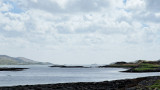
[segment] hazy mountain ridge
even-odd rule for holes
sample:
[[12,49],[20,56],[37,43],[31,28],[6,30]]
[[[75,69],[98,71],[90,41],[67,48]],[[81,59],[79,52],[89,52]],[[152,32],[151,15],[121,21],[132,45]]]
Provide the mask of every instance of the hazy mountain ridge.
[[0,55],[0,65],[43,65],[52,64],[48,62],[40,62],[29,59],[22,57],[12,57],[5,55]]

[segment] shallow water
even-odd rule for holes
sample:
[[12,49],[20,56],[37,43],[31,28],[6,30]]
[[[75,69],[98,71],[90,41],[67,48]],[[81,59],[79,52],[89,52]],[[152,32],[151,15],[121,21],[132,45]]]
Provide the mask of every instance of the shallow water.
[[23,71],[0,71],[0,86],[7,86],[22,85],[26,85],[43,84],[49,84],[58,83],[75,82],[96,82],[110,80],[124,79],[128,78],[132,78],[148,76],[156,76],[160,75],[160,73],[159,72],[153,73],[123,73],[118,71],[122,71],[127,69],[117,68],[53,68],[52,66],[52,68],[45,65],[20,65],[16,66],[14,65],[10,65],[8,66],[0,66],[1,67],[21,67],[30,68]]

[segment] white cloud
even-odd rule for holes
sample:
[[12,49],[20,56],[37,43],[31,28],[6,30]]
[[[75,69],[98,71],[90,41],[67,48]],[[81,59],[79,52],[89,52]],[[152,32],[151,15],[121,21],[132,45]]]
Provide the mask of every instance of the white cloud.
[[137,10],[137,11],[145,9],[145,0],[127,0],[125,8],[131,10]]
[[8,11],[13,8],[11,4],[7,3],[3,3],[3,1],[4,0],[0,1],[0,12]]
[[[107,60],[122,60],[147,59],[155,59],[159,58],[157,52],[159,51],[154,52],[155,49],[159,50],[158,46],[160,43],[159,39],[160,37],[159,10],[155,7],[149,10],[148,6],[153,4],[148,0],[129,0],[125,3],[123,3],[123,0],[80,0],[64,0],[60,1],[56,0],[15,0],[10,1],[18,4],[24,12],[17,13],[11,12],[13,4],[9,2],[0,1],[0,20],[0,46],[1,54],[7,54],[15,56],[24,56],[35,59],[42,60],[47,59],[52,62],[59,63],[85,63],[85,59],[87,63],[105,63],[110,62]],[[143,47],[143,50],[139,49]],[[137,54],[138,51],[141,54]]]

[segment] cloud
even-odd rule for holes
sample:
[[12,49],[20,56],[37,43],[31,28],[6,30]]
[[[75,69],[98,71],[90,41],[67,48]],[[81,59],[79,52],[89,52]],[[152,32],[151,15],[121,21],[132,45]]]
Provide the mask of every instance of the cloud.
[[[151,22],[159,22],[160,17],[158,15],[159,11],[160,12],[158,7],[159,1],[157,0],[153,1],[149,0],[127,0],[125,6],[125,10],[129,13],[131,13],[133,19],[138,20],[136,21],[141,21],[142,23]],[[131,19],[130,18],[126,19],[126,20],[130,19],[130,20],[134,21]]]
[[32,9],[30,8],[38,9],[50,12],[55,14],[58,13],[73,13],[88,12],[92,12],[101,11],[101,9],[102,9],[109,6],[109,0],[101,0],[103,1],[95,0],[88,0],[90,1],[82,0],[60,0],[62,1],[54,0],[46,0],[48,1],[40,0],[26,0],[20,1],[22,0],[16,0],[19,5],[23,8],[28,9],[28,8]]
[[11,4],[7,3],[3,3],[3,0],[1,0],[0,3],[0,12],[3,12],[8,11],[13,8]]
[[146,7],[149,11],[154,12],[160,12],[159,8],[160,8],[159,4],[160,2],[159,0],[153,0],[155,1],[151,0],[146,0]]
[[[52,62],[59,63],[72,63],[70,62],[79,63],[86,60],[89,63],[93,63],[98,62],[99,59],[102,59],[101,62],[110,62],[105,59],[112,60],[119,59],[123,60],[127,60],[140,59],[145,57],[145,56],[153,53],[153,56],[147,57],[150,59],[154,58],[158,58],[157,53],[152,51],[157,50],[160,42],[159,38],[160,38],[159,32],[160,26],[159,21],[160,16],[157,7],[157,5],[150,9],[149,9],[157,1],[152,2],[148,0],[127,0],[124,3],[123,0],[78,0],[60,0],[62,1],[54,0],[10,0],[4,1],[4,0],[0,2],[0,43],[0,49],[3,53],[15,56],[21,56],[29,57],[40,60],[47,59]],[[16,7],[20,10],[20,12],[16,12],[12,9]],[[136,53],[141,52],[141,56]],[[143,50],[139,49],[143,47]],[[94,55],[94,58],[90,57]],[[63,60],[67,58],[67,61]]]
[[126,0],[125,7],[126,9],[134,11],[135,10],[139,11],[145,9],[145,0]]

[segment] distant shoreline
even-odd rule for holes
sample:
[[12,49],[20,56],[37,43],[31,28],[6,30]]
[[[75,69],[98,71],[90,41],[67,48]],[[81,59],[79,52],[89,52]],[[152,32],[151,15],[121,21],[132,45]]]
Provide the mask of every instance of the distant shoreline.
[[145,77],[133,79],[126,79],[110,81],[98,82],[85,82],[69,83],[65,83],[51,84],[47,84],[31,85],[23,85],[7,87],[0,87],[0,90],[102,90],[100,89],[105,90],[125,90],[123,89],[128,90],[137,90],[142,89],[146,90],[153,89],[157,90],[158,86],[156,87],[155,85],[157,82],[160,83],[156,80],[160,80],[160,76],[151,76],[149,77]]

